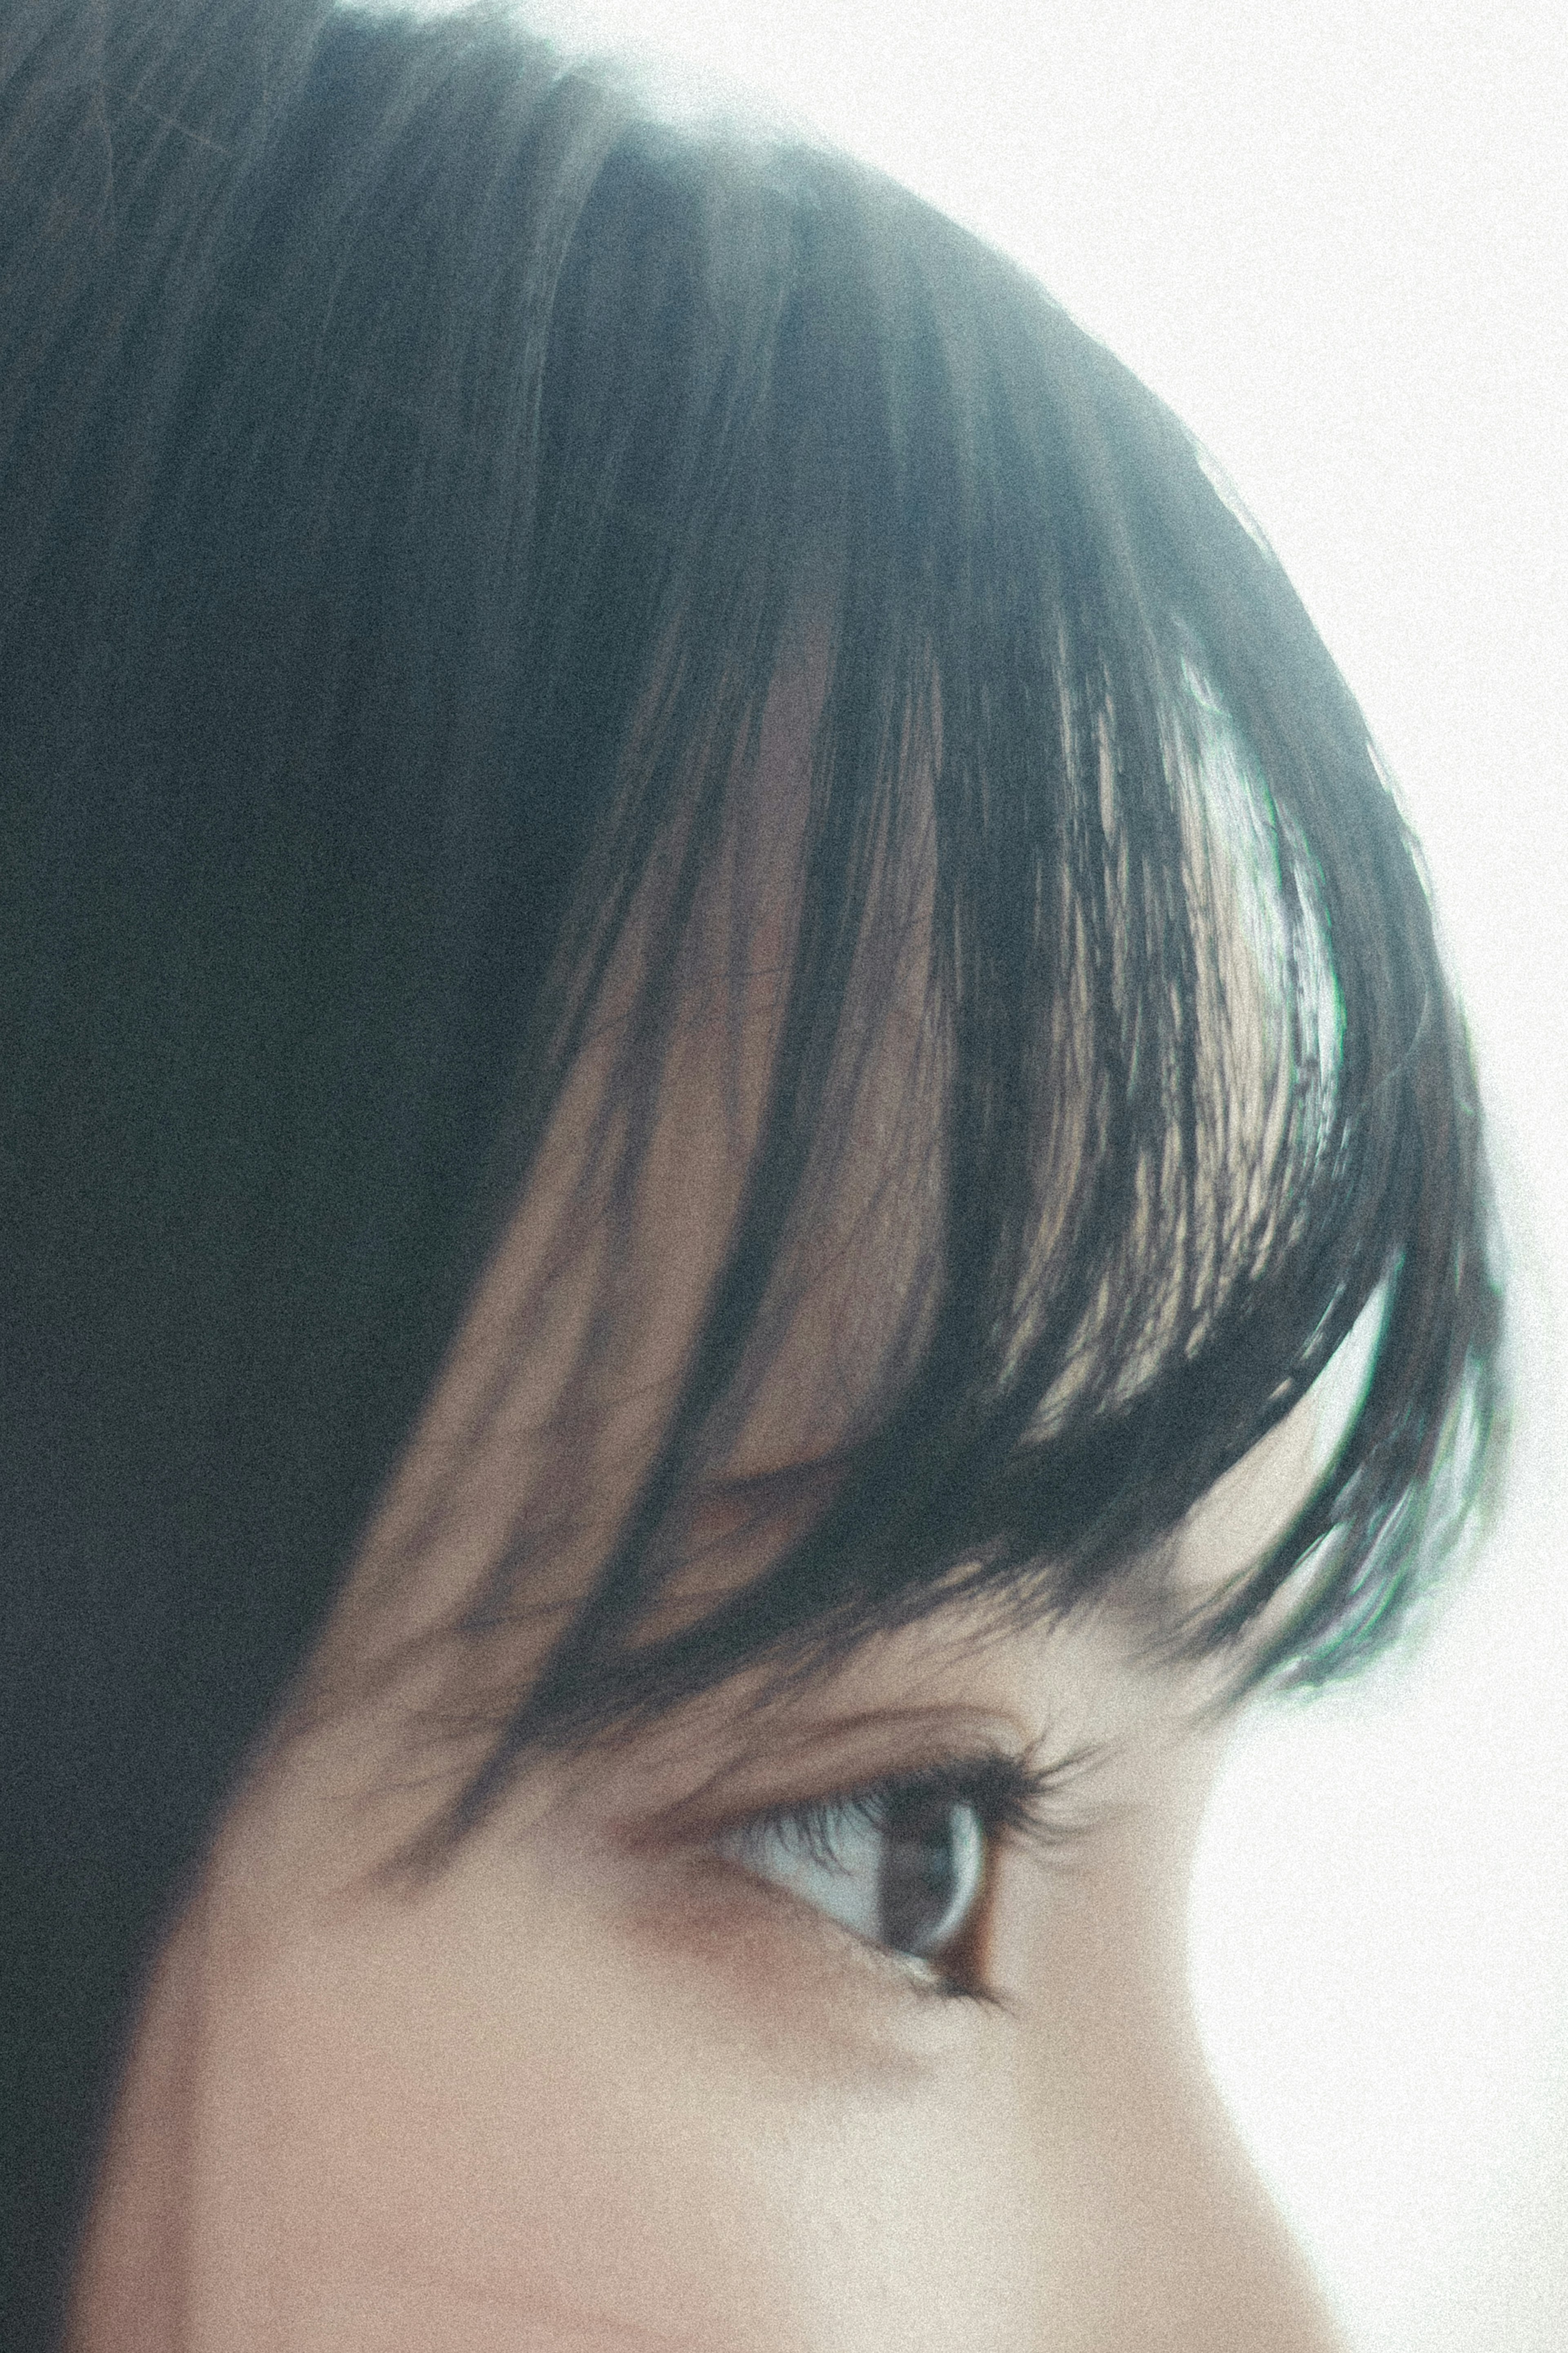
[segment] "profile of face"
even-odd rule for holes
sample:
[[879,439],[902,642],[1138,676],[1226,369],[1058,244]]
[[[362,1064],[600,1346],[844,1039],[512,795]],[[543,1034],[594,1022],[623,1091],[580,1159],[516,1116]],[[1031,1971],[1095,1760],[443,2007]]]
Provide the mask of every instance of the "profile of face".
[[1478,1085],[1415,848],[1355,703],[1276,561],[1176,419],[1009,259],[850,160],[758,132],[677,128],[491,5],[437,11],[313,0],[20,0],[0,52],[0,248],[24,255],[0,307],[0,670],[7,1060],[0,1545],[12,1641],[0,1642],[0,2003],[25,2125],[0,2141],[0,2213],[25,2218],[0,2283],[3,2353],[1328,2353],[1335,2327],[1210,2084],[1189,2001],[1184,1936],[1191,1859],[1230,1726],[1257,1694],[1340,1677],[1393,1636],[1481,1493],[1507,1395]]
[[[1100,1603],[1024,1622],[942,1604],[780,1693],[746,1670],[626,1737],[528,1761],[437,1870],[398,1870],[573,1610],[657,1440],[731,1224],[774,1038],[783,913],[756,895],[740,999],[689,987],[679,1007],[629,1227],[607,1217],[592,1137],[616,1082],[616,974],[520,1205],[296,1694],[252,1764],[147,1985],[76,2283],[72,2353],[1305,2353],[1337,2342],[1306,2268],[1252,2172],[1206,2075],[1188,2003],[1183,1927],[1194,1839],[1226,1738],[1209,1668],[1178,1662],[1154,1637],[1170,1598],[1220,1592],[1291,1523],[1324,1450],[1316,1391],[1199,1503],[1156,1574],[1131,1561]],[[923,1262],[906,1194],[887,1180],[919,1150],[921,1004],[912,982],[881,1005],[849,1146],[731,1443],[687,1513],[669,1608],[744,1584],[823,1509],[878,1376],[900,1344]],[[758,764],[758,810],[798,807],[810,698],[774,692]],[[475,1637],[452,1637],[522,1506],[533,1556],[519,1606]],[[790,864],[759,819],[763,863]]]

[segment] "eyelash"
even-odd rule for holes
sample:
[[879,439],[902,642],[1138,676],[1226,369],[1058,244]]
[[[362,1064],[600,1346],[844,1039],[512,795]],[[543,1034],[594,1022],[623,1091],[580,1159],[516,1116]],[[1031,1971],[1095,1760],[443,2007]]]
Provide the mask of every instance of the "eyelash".
[[[880,1829],[893,1806],[968,1806],[979,1828],[983,1852],[982,1877],[973,1908],[952,1942],[961,1949],[983,1937],[1001,1855],[1022,1847],[1060,1849],[1085,1826],[1067,1813],[1060,1785],[1081,1757],[1033,1767],[1004,1750],[988,1750],[873,1781],[793,1807],[770,1809],[736,1825],[730,1836],[742,1842],[772,1831],[784,1833],[816,1861],[830,1867],[836,1861],[835,1835],[848,1820]],[[902,1953],[890,1945],[861,1938],[897,1965],[916,1993],[939,1999],[963,1999],[1000,2009],[1006,2004],[972,1966],[946,1967],[939,1957]],[[757,1871],[752,1875],[795,1902],[782,1888]]]

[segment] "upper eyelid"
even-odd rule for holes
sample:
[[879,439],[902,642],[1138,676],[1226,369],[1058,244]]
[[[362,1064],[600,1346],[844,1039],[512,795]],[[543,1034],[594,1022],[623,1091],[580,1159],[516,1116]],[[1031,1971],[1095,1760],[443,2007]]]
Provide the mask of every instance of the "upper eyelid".
[[1089,1747],[1042,1762],[994,1746],[944,1754],[856,1778],[842,1778],[770,1800],[754,1801],[702,1816],[674,1831],[674,1842],[698,1848],[735,1831],[791,1824],[842,1808],[861,1807],[922,1787],[950,1785],[954,1802],[966,1799],[985,1815],[984,1791],[975,1788],[988,1767],[999,1766],[1020,1783],[1035,1780],[1035,1788],[1002,1793],[1017,1797],[1016,1811],[1004,1804],[998,1818],[986,1820],[986,1829],[997,1852],[1015,1847],[1061,1849],[1077,1842],[1117,1810],[1101,1797],[1087,1804],[1069,1796],[1076,1778],[1091,1772],[1105,1752]]
[[1029,1777],[1031,1769],[1026,1760],[1001,1750],[979,1749],[889,1770],[824,1789],[820,1794],[764,1807],[747,1819],[764,1820],[790,1820],[801,1814],[866,1804],[925,1788],[952,1789],[954,1798],[968,1797],[983,1805],[984,1794],[975,1789],[989,1769],[1000,1767],[1005,1775],[1016,1775],[1020,1781]]
[[[696,1786],[626,1829],[625,1837],[633,1845],[694,1842],[750,1821],[781,1819],[812,1807],[848,1801],[949,1767],[977,1766],[987,1758],[1016,1758],[1021,1767],[1037,1764],[1043,1743],[1020,1741],[1002,1732],[994,1712],[967,1711],[911,1711],[904,1716],[879,1711],[817,1728],[788,1743],[775,1755],[755,1749],[718,1766]],[[848,1752],[837,1768],[821,1767],[816,1754],[826,1741],[849,1749],[852,1732],[863,1725],[868,1733],[881,1732],[876,1753],[857,1763]]]

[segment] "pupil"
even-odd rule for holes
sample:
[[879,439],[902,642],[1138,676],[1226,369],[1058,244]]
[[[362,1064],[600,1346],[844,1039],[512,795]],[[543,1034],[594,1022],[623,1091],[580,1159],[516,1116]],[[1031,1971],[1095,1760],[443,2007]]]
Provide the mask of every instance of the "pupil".
[[965,1850],[974,1842],[963,1841],[955,1818],[970,1810],[948,1800],[919,1799],[890,1806],[884,1825],[883,1862],[879,1893],[883,1939],[894,1948],[914,1956],[930,1955],[953,1933],[973,1891],[963,1883],[974,1875]]

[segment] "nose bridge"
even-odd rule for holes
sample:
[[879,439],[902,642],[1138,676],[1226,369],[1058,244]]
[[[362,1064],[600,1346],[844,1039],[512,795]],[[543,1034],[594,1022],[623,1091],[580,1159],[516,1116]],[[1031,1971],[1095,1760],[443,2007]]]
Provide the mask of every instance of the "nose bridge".
[[[1084,2250],[1091,2271],[1080,2300],[1087,2332],[1072,2339],[1075,2353],[1348,2353],[1321,2289],[1250,2159],[1206,2070],[1194,2037],[1160,2069],[1131,2079],[1107,2120],[1097,2171],[1092,2250]],[[1059,2353],[1055,2337],[1047,2333],[1029,2353]]]
[[1171,2230],[1151,2239],[1155,2261],[1147,2266],[1139,2312],[1119,2337],[1124,2353],[1154,2353],[1156,2348],[1207,2353],[1344,2353],[1344,2348],[1309,2263],[1238,2147],[1230,2162],[1201,2161],[1176,2203]]

